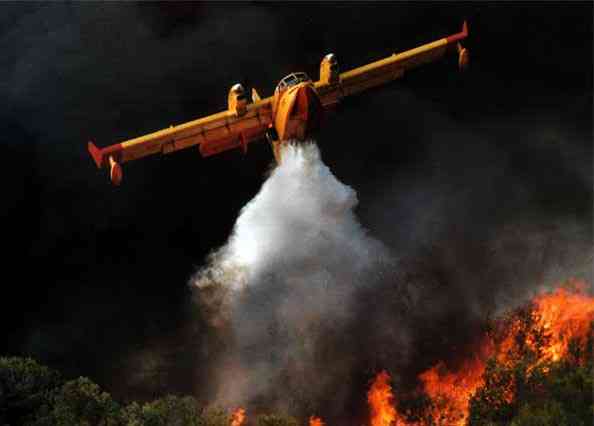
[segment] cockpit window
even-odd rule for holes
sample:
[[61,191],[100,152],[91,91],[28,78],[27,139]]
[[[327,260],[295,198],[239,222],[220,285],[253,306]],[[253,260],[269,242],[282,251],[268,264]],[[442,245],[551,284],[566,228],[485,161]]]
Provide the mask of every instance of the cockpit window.
[[276,90],[284,90],[289,87],[306,81],[311,81],[307,74],[303,72],[299,72],[290,74],[282,79],[278,85]]

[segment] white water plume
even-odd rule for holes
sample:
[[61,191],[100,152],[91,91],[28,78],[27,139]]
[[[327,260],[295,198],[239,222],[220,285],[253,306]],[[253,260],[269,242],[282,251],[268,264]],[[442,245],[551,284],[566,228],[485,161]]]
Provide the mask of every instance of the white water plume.
[[339,182],[326,165],[321,161],[319,149],[314,142],[299,144],[290,144],[283,147],[282,164],[275,168],[258,193],[241,211],[228,243],[211,257],[211,265],[195,276],[193,283],[199,287],[211,280],[227,285],[231,290],[237,290],[245,285],[256,285],[264,275],[272,273],[288,273],[297,272],[301,275],[337,269],[349,270],[349,275],[363,271],[377,261],[387,259],[387,252],[382,244],[368,235],[358,222],[353,210],[358,202],[356,192],[351,188]]
[[[338,181],[321,159],[317,144],[310,143],[290,144],[283,148],[281,164],[275,168],[258,193],[241,211],[227,244],[211,256],[209,264],[192,278],[192,284],[197,287],[202,309],[209,312],[211,324],[230,326],[234,347],[219,369],[220,403],[246,403],[263,396],[270,405],[272,393],[277,399],[277,406],[286,407],[287,401],[280,393],[292,394],[315,384],[316,389],[330,388],[330,384],[319,383],[336,372],[345,370],[337,353],[332,367],[319,360],[320,348],[325,345],[324,356],[341,349],[332,347],[328,353],[328,336],[332,333],[338,337],[343,324],[353,320],[353,295],[356,289],[371,285],[381,269],[391,261],[387,248],[379,241],[369,236],[353,213],[358,201],[354,190]],[[312,399],[320,395],[311,392]]]

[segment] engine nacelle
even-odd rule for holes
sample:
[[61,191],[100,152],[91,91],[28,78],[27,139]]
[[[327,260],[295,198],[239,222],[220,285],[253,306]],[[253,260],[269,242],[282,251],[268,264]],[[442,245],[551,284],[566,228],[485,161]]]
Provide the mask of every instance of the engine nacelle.
[[469,54],[467,49],[463,47],[460,43],[457,43],[458,59],[458,65],[460,70],[464,70],[468,67],[469,61]]
[[320,67],[320,82],[327,84],[333,84],[339,82],[340,74],[339,69],[338,62],[335,55],[331,53],[325,56],[321,62]]
[[247,109],[247,100],[244,88],[241,84],[236,84],[229,89],[228,100],[228,110],[238,116],[244,115]]

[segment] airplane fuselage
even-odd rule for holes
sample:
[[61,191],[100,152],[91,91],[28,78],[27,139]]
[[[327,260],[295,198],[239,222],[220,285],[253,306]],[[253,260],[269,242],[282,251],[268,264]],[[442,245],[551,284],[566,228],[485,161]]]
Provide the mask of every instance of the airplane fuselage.
[[321,103],[313,85],[311,82],[304,82],[289,88],[277,97],[273,103],[273,110],[274,124],[280,140],[288,140],[292,139],[303,140],[319,127],[321,115],[323,111]]
[[302,141],[308,138],[320,127],[323,111],[322,105],[313,83],[310,81],[304,81],[289,87],[282,91],[276,91],[272,103],[272,112],[273,120],[272,125],[276,131],[276,136],[271,139],[274,155],[277,163],[281,163],[280,144],[290,141]]

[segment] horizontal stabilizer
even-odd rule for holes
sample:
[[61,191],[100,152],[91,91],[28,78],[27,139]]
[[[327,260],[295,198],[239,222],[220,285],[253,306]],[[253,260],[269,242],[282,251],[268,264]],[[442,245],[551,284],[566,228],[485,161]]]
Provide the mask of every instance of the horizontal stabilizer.
[[452,35],[447,37],[446,39],[448,43],[455,43],[468,37],[468,25],[466,21],[463,22],[463,23],[461,32]]

